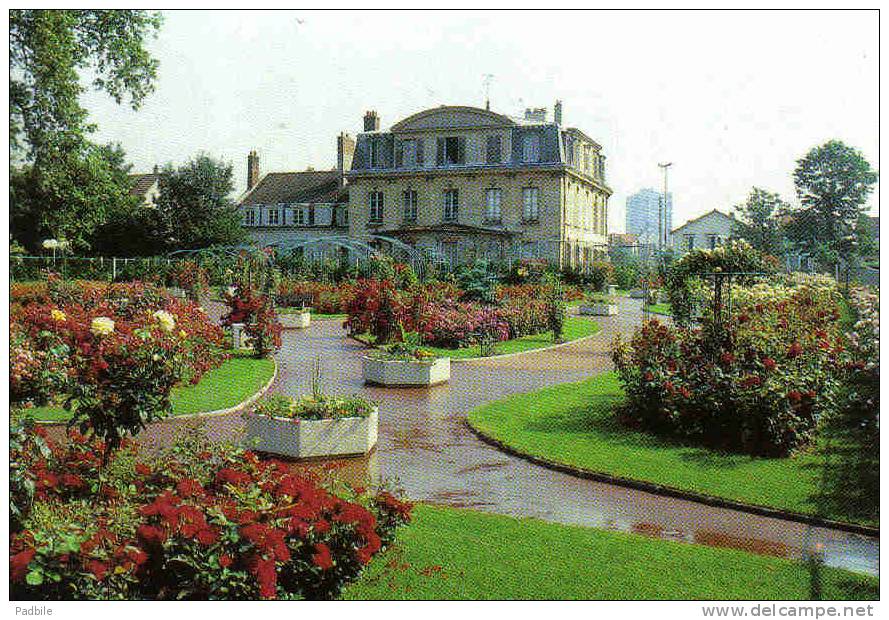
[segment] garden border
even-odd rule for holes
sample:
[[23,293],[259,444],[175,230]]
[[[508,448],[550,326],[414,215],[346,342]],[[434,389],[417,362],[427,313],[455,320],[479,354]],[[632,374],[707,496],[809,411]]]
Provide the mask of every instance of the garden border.
[[843,522],[785,510],[741,502],[642,480],[615,475],[582,467],[567,464],[524,452],[493,437],[475,427],[466,416],[464,423],[477,438],[503,452],[546,468],[582,478],[669,497],[695,502],[714,507],[729,509],[772,518],[790,521],[872,537],[879,538],[879,527]]
[[[272,375],[268,381],[256,392],[241,402],[228,408],[209,411],[177,415],[171,415],[160,420],[152,422],[148,425],[163,424],[180,420],[205,417],[213,417],[237,413],[253,404],[267,393],[275,382],[278,376],[279,366],[274,357],[271,357],[274,367]],[[68,420],[53,420],[45,421],[35,420],[33,423],[50,427],[67,426]]]
[[[528,354],[549,351],[570,345],[582,342],[600,335],[602,332],[601,324],[597,321],[589,321],[595,323],[598,329],[595,333],[575,339],[564,342],[517,352],[485,356],[458,358],[449,358],[452,364],[505,359]],[[345,337],[354,341],[362,345],[367,349],[373,349],[374,347],[360,340],[351,334],[346,334]]]

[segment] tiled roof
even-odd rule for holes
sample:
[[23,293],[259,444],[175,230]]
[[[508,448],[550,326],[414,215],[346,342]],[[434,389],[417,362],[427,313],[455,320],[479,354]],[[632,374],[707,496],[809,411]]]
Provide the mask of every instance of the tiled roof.
[[159,180],[160,176],[159,174],[150,173],[146,174],[132,174],[128,176],[132,184],[130,191],[130,195],[140,196],[144,196],[153,185]]
[[255,204],[310,203],[341,202],[347,194],[339,185],[339,174],[335,169],[326,171],[314,171],[271,173],[266,174],[241,200],[240,205]]

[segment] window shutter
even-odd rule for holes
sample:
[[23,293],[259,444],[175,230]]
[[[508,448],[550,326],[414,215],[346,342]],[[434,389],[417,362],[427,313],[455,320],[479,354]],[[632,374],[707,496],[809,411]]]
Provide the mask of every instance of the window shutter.
[[404,146],[403,141],[399,140],[395,142],[395,149],[396,167],[400,168],[403,166],[403,162]]
[[437,158],[436,162],[438,166],[444,165],[445,161],[445,138],[437,138]]
[[466,163],[466,137],[458,137],[458,152],[457,157],[459,165]]
[[422,166],[424,162],[424,139],[416,139],[416,161],[419,166]]

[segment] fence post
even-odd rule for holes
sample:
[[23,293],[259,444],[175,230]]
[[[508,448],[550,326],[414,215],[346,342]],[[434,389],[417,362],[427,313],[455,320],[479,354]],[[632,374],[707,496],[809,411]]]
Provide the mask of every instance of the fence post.
[[116,280],[117,266],[117,259],[116,257],[112,257],[112,282]]

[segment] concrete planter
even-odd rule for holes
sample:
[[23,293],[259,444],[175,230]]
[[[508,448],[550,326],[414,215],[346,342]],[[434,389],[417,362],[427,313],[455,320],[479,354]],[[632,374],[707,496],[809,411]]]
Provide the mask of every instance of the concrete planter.
[[185,299],[187,296],[186,292],[184,289],[176,287],[168,287],[167,290],[171,296],[182,299]]
[[606,294],[610,296],[615,296],[617,293],[617,285],[612,284],[608,284],[607,286],[606,284]]
[[249,414],[245,415],[246,425],[245,447],[254,450],[299,459],[329,457],[367,454],[376,445],[378,434],[378,410],[376,406],[367,417],[353,417],[332,419],[310,420],[283,418],[274,418]]
[[616,304],[600,303],[596,303],[588,305],[582,305],[580,308],[580,315],[605,316],[612,316],[618,314],[618,307]]
[[450,377],[450,357],[437,358],[430,362],[403,360],[393,360],[377,359],[367,356],[363,358],[363,376],[365,383],[393,387],[416,386],[429,386],[447,382]]
[[248,342],[249,338],[244,329],[246,324],[240,323],[234,323],[231,325],[232,343],[233,349],[246,349],[251,347]]
[[309,327],[311,320],[311,314],[308,310],[303,312],[294,314],[279,314],[278,317],[281,325],[283,329],[304,329]]

